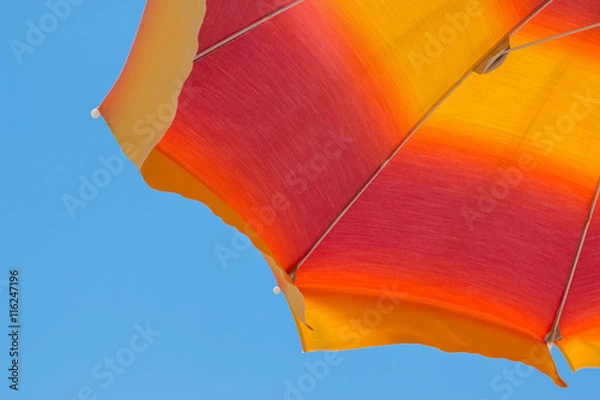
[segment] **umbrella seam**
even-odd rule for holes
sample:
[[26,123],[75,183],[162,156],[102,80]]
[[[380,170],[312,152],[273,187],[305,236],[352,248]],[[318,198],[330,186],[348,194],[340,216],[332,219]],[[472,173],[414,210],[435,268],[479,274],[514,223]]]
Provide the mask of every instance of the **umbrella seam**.
[[193,62],[195,62],[216,51],[237,39],[238,38],[260,26],[264,23],[287,11],[304,2],[304,0],[298,0],[294,2],[285,6],[274,11],[250,25],[240,30],[217,43],[201,52],[196,55]]
[[577,267],[579,263],[582,253],[596,208],[600,199],[600,179],[599,179],[584,228],[578,246],[573,264],[571,268],[564,292],[552,326],[552,329],[545,339],[546,343],[551,344],[562,339],[560,332],[559,324],[564,310],[569,293],[573,283]]
[[295,266],[289,273],[294,282],[296,272],[300,267],[312,254],[349,210],[369,187],[372,182],[376,179],[389,163],[400,151],[405,145],[428,120],[429,118],[471,75],[473,71],[470,71],[450,88],[430,110],[411,130],[401,141],[392,152],[375,171],[354,196],[351,201],[347,204],[308,252]]
[[600,27],[600,22],[593,24],[580,28],[566,32],[561,34],[555,35],[526,44],[510,49],[506,50],[503,54],[508,54],[517,51],[525,49],[533,46],[542,44],[559,39],[567,37],[590,30]]
[[[474,70],[488,55],[487,52],[478,62],[443,95],[440,98],[416,125],[409,132],[392,152],[374,172],[361,188],[339,214],[305,255],[288,273],[292,281],[295,281],[297,271],[312,254],[349,210],[389,163],[399,152],[404,146],[414,135],[452,94],[470,77]],[[518,32],[533,19],[552,4],[554,0],[547,0],[518,24],[492,48],[492,50],[508,37],[509,38]]]

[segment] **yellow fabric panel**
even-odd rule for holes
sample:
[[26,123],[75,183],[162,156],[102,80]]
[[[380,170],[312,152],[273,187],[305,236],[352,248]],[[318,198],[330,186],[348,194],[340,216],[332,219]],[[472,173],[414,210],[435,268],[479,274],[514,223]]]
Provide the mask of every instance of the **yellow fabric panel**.
[[115,84],[99,108],[101,114],[127,156],[139,169],[153,147],[158,143],[175,117],[178,97],[182,86],[189,75],[198,46],[197,35],[205,14],[205,0],[166,1],[162,0],[148,0],[134,44],[124,68]]
[[[424,300],[401,297],[394,291],[383,288],[379,293],[342,293],[316,287],[302,287],[305,296],[307,315],[311,316],[310,322],[312,330],[300,324],[298,326],[305,351],[316,351],[320,350],[337,351],[375,346],[403,343],[407,344],[414,343],[432,346],[447,352],[464,352],[477,353],[488,357],[505,358],[529,365],[550,376],[557,385],[566,387],[565,382],[559,377],[547,346],[536,338],[515,329],[509,329],[473,314],[462,314],[442,304],[427,304]],[[442,337],[438,332],[447,332]]]
[[600,328],[579,334],[575,337],[568,337],[563,339],[557,343],[557,346],[561,351],[568,363],[572,371],[576,371],[585,368],[598,368],[600,365]]
[[529,14],[515,11],[511,3],[492,0],[447,0],[367,2],[362,0],[310,0],[328,20],[343,22],[344,37],[355,38],[348,42],[365,66],[365,71],[379,83],[379,88],[404,129],[409,130],[458,82],[482,60],[496,45],[504,40],[523,20],[536,13],[548,1],[529,2],[533,5]]
[[595,188],[600,172],[600,144],[597,139],[600,128],[600,75],[597,64],[585,51],[559,54],[543,45],[510,54],[504,66],[488,75],[472,75],[431,118],[426,125],[458,133],[427,138],[433,142],[453,145],[479,152],[484,156],[508,157],[507,151],[513,151],[515,157],[525,154],[535,155],[536,170],[573,182],[588,190]]

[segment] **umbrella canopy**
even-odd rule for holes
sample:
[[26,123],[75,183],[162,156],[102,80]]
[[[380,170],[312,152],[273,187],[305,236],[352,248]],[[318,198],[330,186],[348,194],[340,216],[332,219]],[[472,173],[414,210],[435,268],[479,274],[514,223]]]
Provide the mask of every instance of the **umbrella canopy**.
[[600,22],[600,5],[594,0],[431,0],[415,2],[348,0],[263,0],[171,2],[148,0],[132,51],[118,80],[95,114],[103,116],[127,156],[136,164],[151,187],[203,202],[227,223],[247,235],[265,256],[292,309],[304,350],[340,350],[399,343],[420,343],[451,352],[469,352],[521,361],[547,374],[562,386],[547,345],[557,343],[573,369],[600,365],[600,236],[600,218],[593,219],[600,174],[600,31],[591,29],[524,49],[528,44]]

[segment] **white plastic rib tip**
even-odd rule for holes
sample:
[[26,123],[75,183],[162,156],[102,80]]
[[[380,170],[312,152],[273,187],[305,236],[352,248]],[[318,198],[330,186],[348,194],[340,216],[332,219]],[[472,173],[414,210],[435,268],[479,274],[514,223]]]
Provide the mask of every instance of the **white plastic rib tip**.
[[91,111],[91,117],[95,119],[99,118],[101,116],[100,112],[98,108],[96,108]]
[[275,295],[279,295],[281,292],[281,291],[280,287],[276,286],[273,288],[273,292]]

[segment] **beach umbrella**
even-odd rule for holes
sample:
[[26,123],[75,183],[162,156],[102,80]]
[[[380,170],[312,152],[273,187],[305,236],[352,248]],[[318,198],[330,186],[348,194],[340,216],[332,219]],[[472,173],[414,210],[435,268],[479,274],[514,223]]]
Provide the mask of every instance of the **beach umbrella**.
[[[600,4],[595,0],[376,0],[212,0],[148,1],[130,55],[112,90],[92,115],[103,117],[128,158],[137,166],[150,187],[203,202],[226,223],[243,232],[264,255],[293,312],[304,351],[350,349],[402,343],[424,344],[450,352],[467,352],[519,361],[536,368],[564,387],[548,348],[556,343],[573,369],[600,366],[600,217],[597,210],[600,169]],[[224,264],[236,253],[222,245],[216,254]]]

